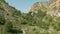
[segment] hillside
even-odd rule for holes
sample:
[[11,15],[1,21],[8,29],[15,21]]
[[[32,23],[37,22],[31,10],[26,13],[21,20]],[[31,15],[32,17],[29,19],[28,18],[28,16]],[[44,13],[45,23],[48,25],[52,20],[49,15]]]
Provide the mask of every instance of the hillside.
[[55,16],[60,17],[60,13],[59,15],[60,11],[59,8],[60,10],[59,6],[60,8],[60,0],[51,0],[47,2],[38,2],[34,4],[29,8],[30,10],[29,11],[31,12],[38,13],[39,8],[41,11],[46,11],[48,15],[49,13],[51,16]]
[[60,1],[58,0],[54,0],[52,1],[53,0],[46,2],[37,2],[32,5],[29,9],[30,9],[29,12],[30,13],[20,13],[22,12],[18,10],[11,6],[3,0],[0,0],[0,34],[60,34],[60,9],[59,11],[60,7],[59,9],[60,5]]

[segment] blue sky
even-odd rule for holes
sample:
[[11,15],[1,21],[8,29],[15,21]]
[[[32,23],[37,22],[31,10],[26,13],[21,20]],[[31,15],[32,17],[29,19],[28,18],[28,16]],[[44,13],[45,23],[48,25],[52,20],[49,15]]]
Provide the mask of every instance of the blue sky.
[[26,13],[30,10],[27,9],[32,5],[37,2],[42,2],[47,0],[4,0],[9,3],[9,5],[13,6],[14,7],[19,10],[22,10],[20,11]]

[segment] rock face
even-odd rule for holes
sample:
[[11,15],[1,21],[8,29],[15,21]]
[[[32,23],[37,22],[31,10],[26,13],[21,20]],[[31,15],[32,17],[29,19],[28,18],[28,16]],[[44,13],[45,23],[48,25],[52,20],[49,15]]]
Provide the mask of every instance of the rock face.
[[60,7],[59,9],[60,5],[60,0],[51,0],[47,2],[38,2],[34,4],[30,7],[30,12],[33,12],[38,13],[39,8],[41,11],[47,11],[47,14],[50,14],[51,16],[55,16],[59,17],[60,15],[60,9],[59,11]]
[[[48,9],[47,8],[48,6],[47,2],[38,2],[34,4],[30,7],[30,10],[31,12],[36,11],[38,11],[40,8],[42,11]],[[44,9],[43,8],[44,6]],[[45,8],[46,8],[46,9],[45,9]]]
[[60,5],[60,0],[56,0],[49,5],[49,10],[46,12],[50,12],[48,11],[52,12],[52,16],[56,16],[59,17],[60,16],[59,12],[60,14],[60,9],[59,11],[60,7],[59,9]]

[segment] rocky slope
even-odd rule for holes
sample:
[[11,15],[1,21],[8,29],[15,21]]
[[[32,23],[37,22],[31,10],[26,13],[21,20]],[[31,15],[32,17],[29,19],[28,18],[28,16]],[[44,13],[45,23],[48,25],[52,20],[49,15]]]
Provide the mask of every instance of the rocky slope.
[[29,11],[33,12],[38,13],[39,8],[41,11],[47,11],[47,14],[51,14],[49,15],[54,16],[60,17],[60,9],[59,11],[60,7],[59,9],[60,5],[60,0],[51,0],[47,2],[38,2],[34,4],[31,6]]

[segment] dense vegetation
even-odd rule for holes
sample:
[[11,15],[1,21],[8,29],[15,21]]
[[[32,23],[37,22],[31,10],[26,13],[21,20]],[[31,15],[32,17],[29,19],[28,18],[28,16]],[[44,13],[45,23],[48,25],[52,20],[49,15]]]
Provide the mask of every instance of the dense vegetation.
[[[46,11],[43,11],[40,9],[39,8],[38,13],[34,13],[33,11],[33,16],[32,14],[31,16],[32,12],[26,13],[20,13],[22,12],[18,10],[13,7],[9,6],[8,3],[7,4],[4,0],[0,0],[0,34],[60,34],[60,17],[57,18],[56,16],[50,16],[49,13],[48,15]],[[43,6],[42,8],[44,8]],[[3,5],[4,5],[4,6],[3,7]]]

